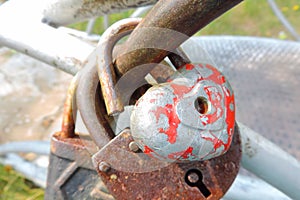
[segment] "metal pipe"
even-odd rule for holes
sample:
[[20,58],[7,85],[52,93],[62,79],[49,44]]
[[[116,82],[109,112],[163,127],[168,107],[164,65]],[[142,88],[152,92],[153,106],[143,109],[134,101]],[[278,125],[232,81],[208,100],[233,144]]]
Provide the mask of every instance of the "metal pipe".
[[109,26],[109,14],[108,16],[107,14],[103,16],[103,27],[105,31]]
[[242,162],[243,167],[253,173],[267,182],[293,199],[300,199],[300,162],[277,146],[262,136],[240,123],[238,122],[242,138],[242,145],[243,149]]
[[97,0],[93,1],[81,0],[49,0],[43,10],[43,21],[54,26],[60,26],[69,24],[74,23],[80,21],[86,20],[92,17],[95,17],[107,14],[119,12],[126,9],[135,8],[139,7],[154,4],[159,0],[125,0],[127,1],[121,0]]
[[41,17],[40,17],[38,8],[31,9],[31,1],[21,1],[11,0],[0,6],[0,45],[11,48],[35,58],[55,67],[70,74],[76,74],[81,67],[82,63],[84,63],[89,54],[93,51],[94,47],[78,39],[51,27],[40,22]]
[[130,17],[133,18],[140,17],[145,13],[150,10],[153,6],[151,5],[149,6],[147,6],[136,9],[134,13],[133,14],[132,13]]
[[278,7],[275,1],[273,0],[268,0],[268,2],[272,10],[277,17],[285,28],[286,28],[293,37],[298,41],[300,41],[300,36],[289,22],[282,13]]
[[58,28],[57,29],[57,30],[80,39],[80,40],[85,41],[91,44],[96,43],[99,41],[100,37],[100,35],[92,34],[87,34],[87,32],[81,31],[74,29],[66,27],[60,27]]
[[21,142],[12,142],[0,145],[0,155],[4,155],[8,153],[34,153],[44,155],[49,155],[50,151],[50,142],[48,141],[25,141]]
[[283,200],[291,200],[291,199],[281,192],[275,188],[271,186],[265,182],[259,179],[242,175],[239,174],[236,178],[232,185],[225,195],[222,199],[225,200],[255,200],[259,199],[268,200],[274,200],[278,199]]
[[87,35],[91,35],[96,21],[96,18],[93,18],[89,20],[87,25],[86,30]]
[[189,0],[181,1],[183,0],[165,0],[163,1],[158,1],[139,25],[130,36],[127,42],[126,48],[123,49],[125,53],[117,58],[116,62],[116,66],[120,74],[123,74],[135,67],[143,64],[152,63],[159,63],[167,56],[168,51],[176,49],[181,44],[191,36],[216,18],[242,1],[243,0],[221,1]]

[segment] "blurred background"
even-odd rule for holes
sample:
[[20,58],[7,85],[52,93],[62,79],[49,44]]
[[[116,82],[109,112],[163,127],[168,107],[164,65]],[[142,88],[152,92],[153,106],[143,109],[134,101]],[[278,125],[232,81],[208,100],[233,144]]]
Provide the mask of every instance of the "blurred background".
[[[0,46],[0,143],[3,144],[14,141],[35,140],[42,140],[49,141],[51,134],[59,130],[61,119],[62,109],[69,81],[71,80],[71,76],[40,62],[9,49]],[[279,20],[274,13],[266,0],[246,0],[234,8],[197,33],[196,35],[228,35],[251,36],[274,38],[281,40],[296,40]],[[15,172],[12,166],[8,164],[0,164],[0,199],[25,199],[29,200],[38,199],[43,199],[44,190],[25,178],[22,174]],[[292,25],[297,32],[300,33],[300,0],[276,0],[277,5],[284,15]],[[88,31],[92,34],[102,34],[105,29],[106,23],[111,24],[121,19],[128,17],[134,13],[133,9],[128,11],[94,19],[93,26]],[[87,31],[89,22],[81,22],[68,26],[71,28],[83,31]],[[36,159],[36,155],[30,153],[20,155],[25,159],[30,161]],[[47,161],[40,159],[41,165],[47,165]]]

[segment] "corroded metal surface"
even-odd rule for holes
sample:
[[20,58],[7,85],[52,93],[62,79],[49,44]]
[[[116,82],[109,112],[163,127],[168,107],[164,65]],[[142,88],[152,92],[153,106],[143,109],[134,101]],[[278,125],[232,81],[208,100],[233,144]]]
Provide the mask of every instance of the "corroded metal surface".
[[[90,132],[95,141],[100,148],[104,146],[108,141],[114,137],[114,134],[111,129],[109,124],[112,119],[110,115],[120,113],[123,109],[123,104],[128,105],[131,101],[131,95],[134,94],[135,90],[148,83],[143,78],[154,68],[152,75],[157,79],[165,81],[174,72],[169,65],[163,64],[150,64],[138,67],[121,77],[116,77],[112,63],[112,52],[115,43],[125,35],[132,31],[132,30],[140,21],[140,19],[125,19],[115,24],[105,32],[97,48],[90,56],[83,70],[81,71],[81,75],[77,91],[77,101],[78,107],[85,124]],[[174,50],[173,54],[177,53],[183,57],[175,60],[174,54],[171,59],[177,66],[188,62],[186,56],[179,50]],[[107,135],[104,139],[100,136],[102,132]],[[97,93],[97,89],[101,88],[102,94]],[[117,84],[116,82],[116,78],[119,78]],[[101,84],[98,86],[99,79]],[[104,99],[105,105],[102,104]]]
[[[50,164],[48,170],[47,186],[45,194],[45,200],[60,199],[95,199],[96,196],[99,199],[105,199],[102,197],[109,197],[109,196],[102,187],[98,189],[98,185],[102,183],[99,177],[95,171],[92,164],[89,152],[87,150],[87,143],[93,143],[92,141],[83,139],[77,136],[70,138],[62,137],[63,133],[59,132],[53,135],[51,143],[51,147]],[[88,145],[91,146],[92,144]]]
[[96,49],[97,63],[97,68],[101,87],[103,98],[105,102],[106,108],[108,115],[112,115],[117,114],[123,111],[124,107],[120,97],[115,87],[116,82],[117,78],[115,72],[113,64],[112,55],[113,48],[116,43],[125,35],[130,33],[138,24],[142,20],[140,19],[130,18],[132,19],[125,19],[120,21],[116,23],[106,30],[102,36]]
[[[76,100],[79,112],[83,120],[85,125],[90,132],[91,136],[99,148],[101,148],[104,146],[115,136],[114,133],[110,127],[109,121],[110,119],[106,114],[105,106],[102,97],[98,94],[101,94],[99,84],[97,70],[93,65],[88,65],[90,66],[86,66],[84,73],[82,73],[79,81],[76,96]],[[104,137],[101,135],[104,134]]]
[[77,86],[78,84],[79,74],[76,74],[73,78],[69,86],[68,90],[67,95],[64,106],[63,116],[61,136],[65,137],[66,138],[70,138],[75,136],[75,124],[76,116],[77,112],[76,107],[73,102],[74,102]]
[[130,126],[133,137],[142,150],[149,155],[161,159],[171,161],[184,161],[207,160],[222,155],[229,149],[234,131],[235,111],[234,94],[227,79],[213,66],[204,64],[188,64],[184,66],[164,84],[154,86],[147,91],[137,102],[131,115],[131,121]]
[[[108,115],[115,115],[121,113],[124,109],[124,105],[118,90],[120,88],[116,88],[116,83],[118,79],[114,68],[113,61],[113,49],[115,44],[123,37],[133,31],[133,30],[141,21],[141,19],[136,19],[132,18],[122,20],[114,24],[108,29],[104,33],[101,38],[95,52],[97,64],[96,65],[100,82],[103,98],[105,102],[106,108]],[[170,52],[170,59],[173,64],[178,68],[185,64],[189,62],[188,58],[180,48]],[[142,79],[151,69],[156,68],[153,64],[143,69],[139,67],[138,73],[130,73],[135,75],[130,80],[134,79]],[[160,67],[158,71],[152,70],[154,72],[150,73],[156,78],[158,78],[164,72],[161,70],[165,70],[166,74],[170,74],[168,67]],[[124,44],[116,50],[121,52],[120,48],[124,47]],[[126,77],[128,80],[130,78]]]
[[[155,159],[150,158],[144,154],[134,153],[130,151],[129,145],[133,140],[128,129],[126,130],[110,142],[106,147],[101,150],[93,157],[94,165],[97,166],[102,162],[110,163],[111,169],[107,172],[101,172],[99,169],[98,172],[108,189],[115,198],[119,200],[126,199],[185,199],[191,200],[196,199],[220,199],[228,189],[237,175],[240,166],[239,162],[241,157],[241,149],[238,128],[236,128],[232,145],[227,153],[217,158],[202,162],[174,163],[168,164],[164,166]],[[148,170],[156,163],[158,167],[156,170]],[[205,192],[201,185],[205,186],[209,193]],[[202,175],[204,179],[200,180]]]
[[158,1],[152,9],[147,15],[135,31],[131,35],[128,40],[123,55],[118,57],[116,61],[116,66],[120,74],[122,74],[137,66],[149,63],[159,63],[167,56],[168,52],[174,50],[183,42],[210,22],[243,0],[224,1],[224,0],[219,1],[191,0],[181,1],[183,0],[165,0],[163,1]]

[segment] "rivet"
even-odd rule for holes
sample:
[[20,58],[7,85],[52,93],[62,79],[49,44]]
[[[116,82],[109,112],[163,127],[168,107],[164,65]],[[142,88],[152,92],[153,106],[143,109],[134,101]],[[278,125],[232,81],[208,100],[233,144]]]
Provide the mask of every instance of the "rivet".
[[234,169],[235,171],[236,166],[234,162],[228,162],[230,163],[225,163],[225,172],[227,173],[231,173]]
[[138,152],[140,149],[136,142],[130,142],[129,147],[129,149],[133,152]]
[[112,174],[110,177],[111,180],[117,180],[117,178],[118,178],[116,174]]
[[101,162],[99,165],[99,170],[102,172],[107,173],[111,168],[110,164],[109,164],[105,162]]

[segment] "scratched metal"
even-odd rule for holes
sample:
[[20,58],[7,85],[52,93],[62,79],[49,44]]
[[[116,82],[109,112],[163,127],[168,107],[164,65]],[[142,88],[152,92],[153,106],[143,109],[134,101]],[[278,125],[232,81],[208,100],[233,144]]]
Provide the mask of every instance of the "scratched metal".
[[[236,127],[232,145],[227,153],[217,158],[212,159],[208,161],[180,163],[170,163],[166,166],[158,168],[155,170],[140,172],[137,168],[143,169],[154,166],[157,160],[149,157],[145,154],[130,152],[129,145],[133,140],[129,130],[125,130],[102,149],[92,158],[95,166],[99,166],[101,162],[107,162],[112,168],[107,172],[102,172],[97,168],[98,172],[111,194],[118,200],[137,199],[145,199],[149,200],[154,199],[172,199],[177,200],[181,199],[192,200],[200,199],[216,200],[221,198],[226,192],[231,185],[237,174],[240,166],[239,162],[241,157],[241,147],[238,128]],[[196,187],[191,186],[187,183],[185,178],[190,170],[197,170],[201,171],[203,177],[202,182],[211,194],[204,196],[201,190]],[[152,165],[148,164],[152,159]],[[133,170],[130,172],[127,170]]]
[[[235,93],[236,103],[236,118],[240,121],[280,146],[298,159],[300,159],[300,108],[299,104],[300,98],[300,43],[289,41],[283,41],[272,39],[268,39],[249,37],[237,37],[224,36],[220,37],[199,37],[188,43],[183,49],[193,62],[202,61],[207,58],[207,54],[229,80]],[[207,52],[203,53],[202,47]]]
[[152,87],[138,100],[131,115],[131,121],[130,126],[132,135],[136,142],[144,152],[150,155],[170,162],[175,161],[186,161],[207,160],[222,155],[229,149],[233,135],[235,110],[234,112],[234,97],[232,89],[226,79],[217,69],[210,65],[194,64],[188,64],[183,67],[173,76],[166,83]]

